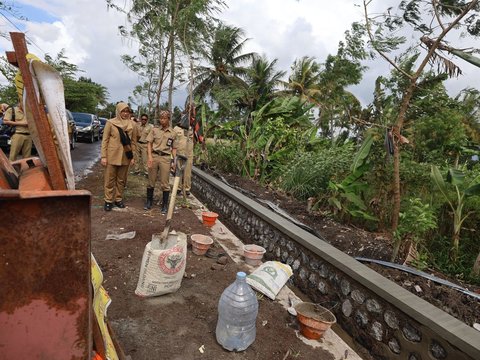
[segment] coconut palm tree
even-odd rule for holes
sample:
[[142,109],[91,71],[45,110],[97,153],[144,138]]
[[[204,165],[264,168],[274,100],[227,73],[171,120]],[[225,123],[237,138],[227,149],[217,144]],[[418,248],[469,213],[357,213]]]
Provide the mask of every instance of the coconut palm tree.
[[457,95],[455,99],[459,101],[460,105],[463,109],[463,123],[467,134],[473,143],[480,143],[480,92],[476,89],[468,88],[463,90]]
[[196,72],[195,81],[197,85],[194,90],[194,95],[204,98],[208,95],[212,95],[212,91],[215,86],[244,85],[242,78],[246,73],[246,68],[242,65],[253,57],[253,53],[242,53],[245,44],[248,39],[243,39],[244,35],[243,29],[222,24],[215,29],[211,45],[204,55],[207,65],[197,67]]
[[316,98],[320,93],[319,82],[321,69],[320,65],[316,62],[314,57],[309,57],[305,56],[295,60],[291,67],[292,72],[287,82],[284,82],[285,89],[284,93],[297,96],[304,100],[317,105],[319,104]]
[[277,71],[275,68],[277,58],[270,62],[265,56],[254,55],[251,64],[247,69],[245,79],[247,86],[245,90],[245,95],[241,100],[241,105],[248,109],[249,113],[256,110],[260,107],[264,105],[273,98],[278,89],[278,86],[283,83],[281,79],[285,76],[286,72],[284,71]]

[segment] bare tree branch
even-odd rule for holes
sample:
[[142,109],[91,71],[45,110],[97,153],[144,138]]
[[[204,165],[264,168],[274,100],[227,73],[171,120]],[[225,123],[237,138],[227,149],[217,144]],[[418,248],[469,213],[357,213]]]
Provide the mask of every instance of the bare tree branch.
[[445,27],[441,20],[440,16],[438,12],[438,5],[437,0],[432,0],[432,7],[433,7],[436,19],[443,31],[445,30]]
[[364,10],[366,26],[367,32],[371,42],[372,46],[378,54],[382,57],[389,63],[398,71],[408,78],[412,80],[412,76],[406,72],[401,68],[391,59],[382,51],[375,45],[375,40],[371,31],[370,22],[369,18],[368,17],[368,12],[367,8],[371,1],[371,0],[367,1],[363,0],[364,6]]

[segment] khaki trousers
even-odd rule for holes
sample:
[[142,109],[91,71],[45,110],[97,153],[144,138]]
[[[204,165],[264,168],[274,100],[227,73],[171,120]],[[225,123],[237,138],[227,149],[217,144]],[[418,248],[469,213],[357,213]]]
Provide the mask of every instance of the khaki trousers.
[[[193,162],[193,155],[189,156],[188,156],[184,170],[183,175],[183,179],[182,181],[184,190],[189,192],[191,189],[191,177]],[[182,186],[179,187],[182,188]]]
[[147,174],[147,160],[148,156],[147,151],[147,144],[142,144],[138,142],[137,143],[135,157],[135,170],[143,174]]
[[119,165],[121,166],[107,164],[104,174],[104,198],[105,202],[112,203],[115,201],[121,201],[123,198],[123,194],[127,178],[129,165]]
[[9,161],[15,161],[21,152],[22,158],[27,158],[31,157],[32,143],[32,139],[29,134],[15,133],[11,138],[11,144],[9,156]]
[[160,187],[162,191],[170,191],[169,181],[170,167],[170,156],[162,156],[154,154],[153,159],[152,167],[148,169],[148,187],[154,188],[158,176],[160,179]]

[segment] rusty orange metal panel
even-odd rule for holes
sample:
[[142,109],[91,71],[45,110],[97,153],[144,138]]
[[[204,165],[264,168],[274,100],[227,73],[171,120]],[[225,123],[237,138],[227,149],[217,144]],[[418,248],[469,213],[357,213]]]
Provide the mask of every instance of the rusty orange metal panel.
[[47,169],[42,166],[37,166],[39,167],[29,168],[21,172],[21,176],[19,178],[19,188],[20,192],[29,191],[45,191],[52,190],[52,186],[50,180]]
[[0,149],[0,189],[14,189],[18,188],[18,174],[3,151],[4,150]]
[[91,238],[91,194],[86,191],[43,191],[21,192],[17,190],[0,190],[0,205],[3,220],[0,227],[0,359],[90,359],[92,350],[91,327],[90,242]]
[[19,173],[29,168],[39,166],[43,166],[43,164],[39,158],[37,157],[31,157],[29,158],[25,158],[21,159],[11,162],[11,165],[15,168],[16,168],[18,173]]

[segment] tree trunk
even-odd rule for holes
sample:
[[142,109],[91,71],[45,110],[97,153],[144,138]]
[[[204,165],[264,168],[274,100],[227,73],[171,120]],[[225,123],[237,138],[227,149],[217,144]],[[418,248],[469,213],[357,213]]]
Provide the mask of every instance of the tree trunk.
[[406,114],[413,92],[416,86],[417,76],[410,79],[410,85],[405,91],[399,111],[396,124],[393,128],[394,152],[393,158],[394,168],[393,191],[393,204],[391,228],[391,233],[395,232],[398,227],[401,199],[400,176],[400,137]]
[[[169,43],[170,51],[171,51],[170,56],[170,80],[168,94],[168,104],[169,110],[172,115],[173,111],[173,92],[175,77],[175,54],[174,37],[173,28],[170,35]],[[171,126],[172,117],[170,119],[170,124]]]
[[[175,63],[176,65],[175,58],[176,53],[175,50],[175,31],[177,15],[179,11],[180,1],[177,1],[171,15],[171,20],[169,36],[170,61],[170,80],[168,94],[168,105],[170,113],[173,114],[173,93],[175,77]],[[172,115],[170,118],[170,125],[172,125]]]
[[450,250],[450,259],[451,259],[453,263],[457,263],[458,259],[459,247],[460,236],[462,223],[461,219],[462,217],[462,212],[461,207],[459,202],[459,206],[454,210],[454,221],[452,241],[452,246]]
[[455,231],[453,235],[452,242],[452,246],[450,250],[450,258],[453,263],[457,263],[458,259],[458,251],[459,247],[460,233],[456,231]]

